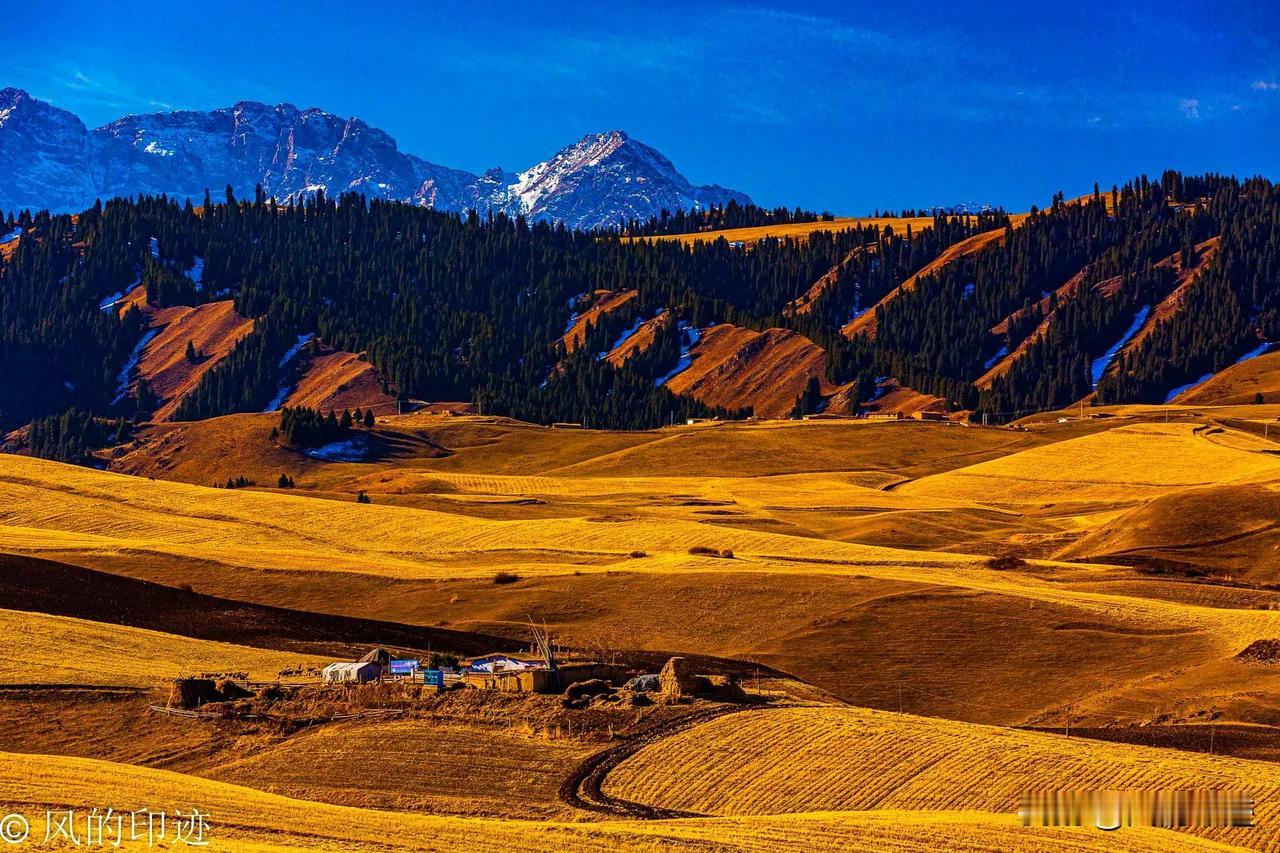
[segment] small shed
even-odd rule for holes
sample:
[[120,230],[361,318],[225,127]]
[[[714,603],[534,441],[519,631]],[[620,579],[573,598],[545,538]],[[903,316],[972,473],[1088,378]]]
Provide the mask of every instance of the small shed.
[[324,683],[362,684],[378,679],[382,673],[382,667],[373,662],[363,661],[361,662],[341,662],[328,665],[322,671],[322,679]]

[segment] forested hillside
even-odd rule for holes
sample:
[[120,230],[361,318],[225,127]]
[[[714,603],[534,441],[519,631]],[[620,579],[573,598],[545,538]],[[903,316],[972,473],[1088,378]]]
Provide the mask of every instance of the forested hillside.
[[[796,331],[826,351],[821,385],[852,406],[873,396],[880,376],[946,399],[953,407],[1005,419],[1019,412],[1061,406],[1092,395],[1100,402],[1162,401],[1171,389],[1226,366],[1280,332],[1280,190],[1268,181],[1168,173],[1069,202],[1060,197],[1014,224],[1002,212],[934,218],[932,227],[899,232],[872,224],[787,239],[768,238],[745,248],[720,240],[690,244],[581,232],[521,218],[453,214],[351,195],[280,205],[264,197],[180,205],[162,196],[110,201],[76,215],[9,215],[0,231],[17,234],[0,265],[0,427],[7,429],[74,409],[101,417],[148,417],[156,402],[131,369],[152,333],[140,310],[227,300],[254,325],[175,407],[179,420],[269,408],[288,382],[292,353],[311,338],[370,361],[388,392],[405,399],[474,401],[485,411],[539,422],[572,421],[595,427],[643,428],[693,416],[739,417],[750,413],[750,403],[716,409],[669,391],[665,382],[696,359],[700,331],[717,324]],[[617,310],[598,313],[571,354],[559,342],[592,294],[632,292]],[[681,228],[807,216],[732,206],[683,219]],[[1174,306],[1149,323],[1135,345],[1122,348],[1155,304],[1168,303],[1180,269],[1195,269]],[[976,235],[997,236],[981,249],[929,266],[949,247]],[[877,334],[844,336],[842,326],[874,310]],[[604,358],[642,328],[645,344],[628,346],[625,357]],[[1003,357],[1008,367],[981,389],[973,383]],[[820,410],[826,403],[808,392],[796,411]],[[643,234],[670,230],[671,218],[636,227]],[[1219,250],[1200,258],[1196,246],[1216,236]]]

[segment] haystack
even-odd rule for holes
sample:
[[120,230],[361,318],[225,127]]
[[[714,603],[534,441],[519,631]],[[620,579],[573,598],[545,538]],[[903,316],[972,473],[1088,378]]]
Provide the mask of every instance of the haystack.
[[232,701],[237,699],[248,698],[255,695],[231,679],[222,679],[216,683],[216,689],[224,701]]
[[662,694],[673,696],[692,696],[704,691],[707,685],[705,679],[693,672],[691,664],[683,657],[676,656],[669,659],[659,674],[660,689]]
[[565,690],[563,695],[565,699],[574,700],[585,697],[591,697],[611,693],[613,689],[608,682],[602,679],[592,679],[571,684]]
[[170,707],[189,709],[194,709],[209,703],[223,701],[224,698],[213,679],[193,678],[177,678],[173,683],[168,703]]

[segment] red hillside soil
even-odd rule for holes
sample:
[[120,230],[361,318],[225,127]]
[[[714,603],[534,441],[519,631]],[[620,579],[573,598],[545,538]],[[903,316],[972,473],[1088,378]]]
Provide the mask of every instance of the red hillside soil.
[[121,317],[132,307],[136,306],[139,310],[146,311],[148,307],[146,296],[146,289],[141,286],[136,286],[123,297],[117,304],[117,312]]
[[889,380],[880,386],[881,395],[873,402],[868,404],[868,408],[880,413],[898,413],[910,415],[920,412],[948,412],[947,401],[943,398],[927,394],[905,386],[899,385],[896,380]]
[[[1179,311],[1185,298],[1186,291],[1197,275],[1210,261],[1216,252],[1218,241],[1216,237],[1198,244],[1199,255],[1195,265],[1186,269],[1182,267],[1180,253],[1176,253],[1157,262],[1156,267],[1173,269],[1177,276],[1175,289],[1152,309],[1146,321],[1121,352],[1127,354],[1140,344],[1154,329],[1158,323],[1169,318]],[[1049,312],[1050,297],[1045,297],[1038,303],[1043,319],[1034,331],[1025,338],[1013,352],[1007,355],[974,382],[980,389],[989,389],[996,377],[1004,375],[1033,342],[1044,336],[1053,321],[1053,314]],[[1076,295],[1089,270],[1087,266],[1055,291],[1057,304],[1061,305]],[[1114,277],[1095,284],[1094,289],[1110,299],[1117,294],[1122,284],[1121,277]],[[991,329],[994,335],[1006,334],[1010,324],[1023,316],[1024,312],[1020,308]],[[1115,370],[1114,361],[1109,370]]]
[[812,309],[813,303],[829,288],[835,284],[842,270],[864,251],[872,251],[875,247],[874,243],[854,248],[841,260],[810,286],[806,293],[786,305],[783,310],[784,316],[789,317],[807,315]]
[[875,400],[860,404],[853,396],[856,390],[853,382],[843,386],[830,397],[824,412],[831,415],[855,415],[862,410],[870,412],[889,414],[898,413],[908,416],[925,411],[947,413],[950,408],[944,398],[933,396],[899,384],[896,379],[886,379],[878,385],[879,396]]
[[912,290],[920,277],[933,274],[948,264],[958,259],[978,252],[1000,241],[1003,237],[1004,229],[999,228],[980,233],[954,244],[946,249],[935,259],[923,267],[920,271],[906,279],[899,287],[885,295],[878,303],[843,327],[842,332],[849,339],[861,333],[874,338],[876,330],[876,308],[889,302],[902,292]]
[[1216,254],[1220,241],[1218,237],[1214,237],[1197,245],[1198,256],[1195,264],[1185,269],[1181,261],[1181,253],[1175,253],[1157,263],[1157,267],[1174,269],[1176,276],[1176,285],[1169,295],[1154,307],[1144,324],[1122,351],[1122,354],[1128,354],[1144,341],[1159,323],[1169,319],[1180,311],[1185,300],[1187,291],[1200,272],[1205,269]]
[[[153,393],[163,402],[153,416],[154,421],[166,421],[171,419],[182,398],[196,387],[202,377],[227,355],[237,341],[253,329],[254,321],[236,314],[232,300],[205,303],[197,307],[178,306],[153,310],[150,317],[150,326],[161,330],[145,347],[138,362],[136,375],[144,379]],[[189,361],[186,356],[188,340],[203,357],[194,362]]]
[[[824,377],[827,361],[826,351],[807,338],[788,330],[773,328],[758,332],[722,323],[704,330],[700,340],[690,351],[691,366],[670,379],[666,386],[674,393],[690,396],[708,405],[736,408],[752,406],[756,415],[762,418],[785,418],[791,413],[797,397],[803,392],[811,376]],[[823,394],[832,394],[840,389],[823,381]]]
[[671,322],[671,315],[669,310],[665,310],[656,316],[643,322],[636,331],[617,347],[608,353],[607,360],[616,367],[620,367],[632,355],[646,351],[653,343],[657,331]]
[[571,353],[584,341],[588,324],[598,324],[603,316],[621,308],[630,302],[638,295],[635,289],[623,291],[615,291],[599,290],[590,296],[590,306],[584,308],[563,337],[562,341],[566,353]]
[[[989,389],[996,378],[1005,375],[1016,361],[1023,356],[1028,348],[1046,334],[1054,321],[1055,312],[1050,310],[1051,299],[1046,295],[1037,304],[1043,316],[1037,327],[1021,341],[1015,349],[1006,355],[973,383],[980,389]],[[1089,267],[1085,267],[1053,292],[1057,305],[1062,305],[1076,295],[1089,273]],[[1097,283],[1093,286],[1094,290],[1109,298],[1117,293],[1122,282],[1121,277],[1114,277]],[[1006,334],[1010,323],[1026,314],[1020,309],[1011,314],[991,329],[992,334],[1001,335]]]
[[372,364],[353,353],[322,348],[320,352],[312,356],[297,384],[285,401],[285,406],[304,406],[319,410],[335,410],[375,407],[375,413],[386,414],[394,410],[395,397],[382,391],[382,378]]

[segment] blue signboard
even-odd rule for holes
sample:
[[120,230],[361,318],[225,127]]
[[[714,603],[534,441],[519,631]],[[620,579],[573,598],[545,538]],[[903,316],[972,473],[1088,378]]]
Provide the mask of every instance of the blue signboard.
[[425,685],[443,688],[444,684],[444,674],[441,670],[431,669],[422,671],[422,673]]
[[417,671],[420,663],[416,660],[396,660],[394,659],[390,661],[390,672],[394,675],[410,675]]

